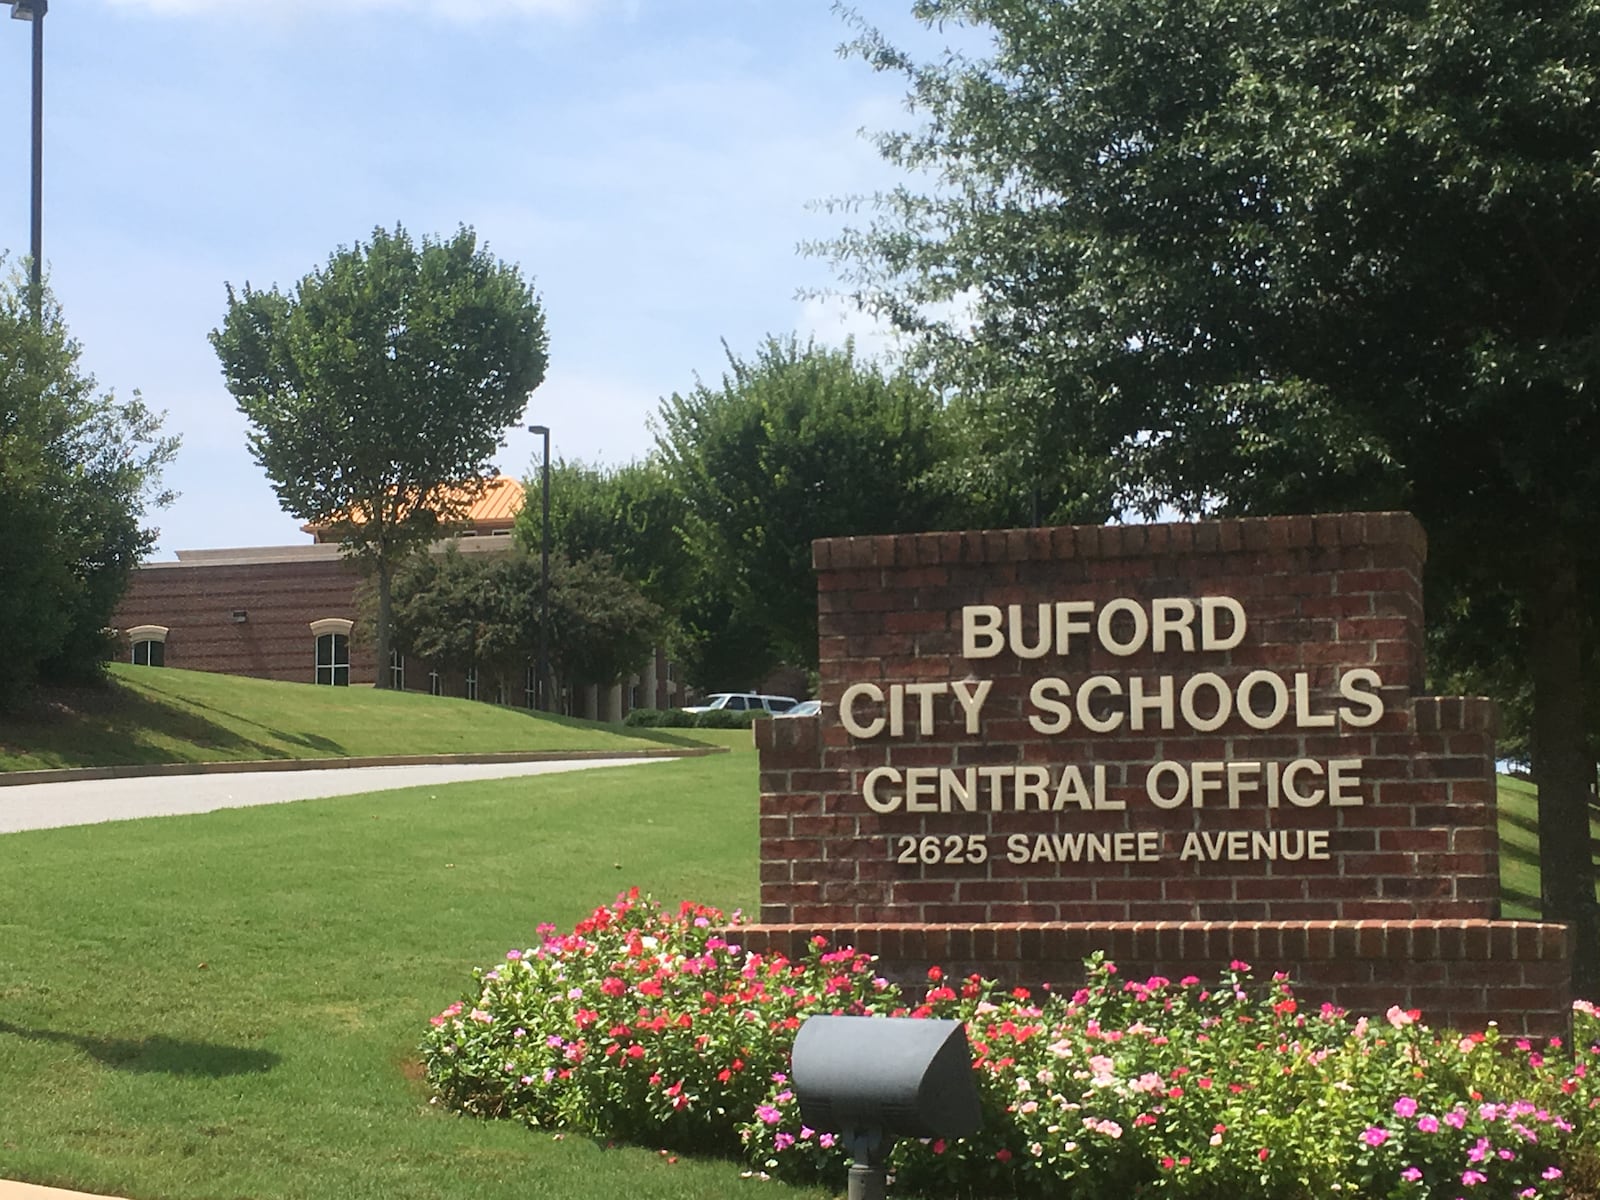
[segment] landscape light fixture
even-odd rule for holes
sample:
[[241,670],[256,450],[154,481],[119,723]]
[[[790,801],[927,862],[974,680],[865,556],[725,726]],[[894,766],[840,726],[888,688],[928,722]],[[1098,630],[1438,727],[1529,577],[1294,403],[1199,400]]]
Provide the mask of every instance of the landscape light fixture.
[[44,18],[48,10],[48,0],[12,0],[11,15],[13,19],[30,21],[32,29],[32,71],[31,232],[30,303],[36,325],[42,321],[42,121],[43,32]]
[[545,688],[549,661],[548,633],[549,615],[550,488],[550,428],[543,425],[528,426],[529,432],[543,437],[542,470],[541,583],[541,601],[539,633],[539,645],[535,684],[535,708],[539,711],[547,711]]
[[792,1052],[793,1084],[803,1123],[815,1129],[839,1133],[852,1160],[848,1176],[848,1200],[884,1200],[887,1183],[886,1159],[897,1137],[954,1138],[976,1133],[981,1127],[981,1105],[971,1069],[972,1057],[963,1022],[952,1020],[843,1016],[812,1016],[798,1030]]

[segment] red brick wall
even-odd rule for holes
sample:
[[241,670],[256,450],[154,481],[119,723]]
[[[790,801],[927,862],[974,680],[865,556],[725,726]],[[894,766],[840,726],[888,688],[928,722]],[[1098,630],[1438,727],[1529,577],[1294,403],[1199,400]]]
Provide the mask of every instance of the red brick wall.
[[[340,559],[320,561],[270,562],[233,565],[199,564],[152,564],[137,570],[113,622],[121,630],[144,624],[168,626],[164,659],[167,667],[202,670],[307,683],[315,680],[315,640],[309,628],[311,621],[329,617],[357,620],[355,597],[359,576]],[[371,685],[375,677],[371,646],[357,635],[351,639],[351,683]],[[232,620],[235,609],[247,613],[243,623]]]
[[[761,723],[761,921],[777,926],[850,929],[909,923],[940,928],[1072,925],[1103,938],[1151,923],[1224,922],[1243,941],[1308,922],[1490,922],[1499,916],[1492,703],[1480,699],[1418,697],[1424,675],[1421,579],[1427,544],[1420,526],[1407,514],[1352,514],[1143,526],[1083,527],[838,539],[816,543],[823,720]],[[1093,602],[1090,625],[1113,600],[1154,616],[1158,601],[1229,597],[1244,611],[1244,635],[1234,646],[1221,616],[1217,648],[1183,649],[1176,633],[1158,653],[1150,636],[1134,654],[1109,650],[1139,642],[1130,612],[1039,657],[963,655],[963,607],[1019,605],[1021,649],[1036,645],[1039,604]],[[1066,767],[1077,766],[1097,807],[1083,812],[1077,792],[1062,809],[1017,811],[1011,794],[996,812],[987,793],[968,812],[955,797],[944,811],[909,812],[912,779],[937,788],[941,768],[963,782],[967,768],[1043,769],[1049,799]],[[1235,712],[1217,728],[1203,731],[1178,715],[1167,729],[1150,709],[1145,730],[1134,730],[1127,695],[1136,685],[1154,694],[1167,676],[1175,694],[1202,672],[1234,692],[1257,671],[1251,696],[1259,730]],[[931,697],[932,732],[919,731],[920,702],[910,693],[904,736],[851,734],[839,706],[867,727],[891,713],[894,687],[990,683],[972,734],[950,693]],[[1212,790],[1201,805],[1158,806],[1146,789],[1154,769],[1169,798],[1197,764],[1242,763],[1236,807]],[[1143,833],[1145,861],[1049,861],[1087,834],[1108,842],[1120,833],[1124,851]],[[1227,855],[1258,832],[1294,847],[1325,838],[1320,861]],[[1056,931],[1020,972],[1068,971],[1087,941]],[[1316,805],[1267,804],[1266,774],[1298,759],[1299,796],[1325,795]],[[1028,718],[1053,716],[1029,691],[1043,677],[1072,705],[1065,731],[1040,733]],[[1434,986],[1442,969],[1459,983],[1489,960],[1469,957],[1446,969],[1438,956],[1407,988]],[[1384,964],[1387,952],[1368,959],[1311,955],[1302,969],[1330,982],[1355,961]],[[1538,934],[1539,963],[1564,962],[1564,930]],[[1340,684],[1382,697],[1382,719],[1363,725],[1366,704]],[[1104,675],[1096,702],[1076,707],[1083,683]],[[1332,806],[1327,774],[1335,761],[1347,780]],[[1279,688],[1290,697],[1283,719],[1269,720]],[[1179,961],[1133,946],[1137,962]],[[1122,727],[1106,733],[1085,728],[1085,720],[1115,721]],[[928,846],[963,861],[919,861]],[[1200,768],[1201,782],[1226,778],[1221,766]],[[1298,712],[1334,723],[1301,728]],[[936,792],[919,801],[938,810]],[[1230,957],[1254,957],[1243,944]]]

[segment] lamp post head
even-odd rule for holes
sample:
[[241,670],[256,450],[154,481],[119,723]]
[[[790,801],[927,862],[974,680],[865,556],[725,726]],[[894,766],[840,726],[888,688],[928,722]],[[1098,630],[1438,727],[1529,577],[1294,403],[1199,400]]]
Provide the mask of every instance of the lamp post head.
[[541,425],[532,425],[528,427],[528,432],[537,435],[548,436],[550,432],[549,427]]
[[28,21],[34,20],[36,13],[40,18],[46,14],[48,7],[48,0],[11,0],[11,15],[13,19]]

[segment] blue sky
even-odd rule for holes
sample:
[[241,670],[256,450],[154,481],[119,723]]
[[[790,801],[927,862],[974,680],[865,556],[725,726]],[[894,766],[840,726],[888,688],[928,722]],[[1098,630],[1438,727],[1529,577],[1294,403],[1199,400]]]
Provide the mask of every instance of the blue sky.
[[[551,368],[526,417],[552,426],[555,456],[618,463],[643,455],[652,443],[646,422],[662,397],[721,373],[722,341],[748,353],[765,334],[793,331],[835,343],[871,328],[842,304],[799,299],[798,290],[830,283],[828,264],[796,254],[797,242],[837,232],[842,219],[810,209],[808,201],[884,188],[900,181],[857,131],[904,126],[903,83],[835,53],[850,32],[826,0],[54,0],[46,20],[44,257],[53,288],[102,388],[142,392],[184,444],[166,479],[182,495],[158,516],[161,559],[177,549],[298,543],[304,538],[245,449],[244,431],[206,337],[223,316],[224,283],[290,286],[336,249],[400,221],[416,236],[472,225],[497,256],[518,264],[544,298],[551,343]],[[0,244],[16,263],[28,247],[29,26],[0,20]],[[909,0],[860,0],[861,14],[922,52],[943,44],[908,18]],[[498,459],[502,470],[524,476],[535,458],[534,438],[517,429]]]

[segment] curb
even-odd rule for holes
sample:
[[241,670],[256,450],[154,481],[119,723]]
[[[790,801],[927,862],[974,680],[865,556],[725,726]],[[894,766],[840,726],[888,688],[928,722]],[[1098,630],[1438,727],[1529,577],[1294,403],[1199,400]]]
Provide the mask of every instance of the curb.
[[[0,788],[30,784],[166,776],[340,769],[363,767],[511,763],[597,759],[631,759],[699,757],[729,752],[722,746],[668,747],[647,750],[596,750],[345,757],[328,759],[289,759],[186,763],[165,763],[96,767],[43,769],[0,773]],[[0,1200],[8,1200],[1,1190]]]
[[65,1190],[13,1181],[0,1180],[0,1200],[114,1200],[114,1197]]

